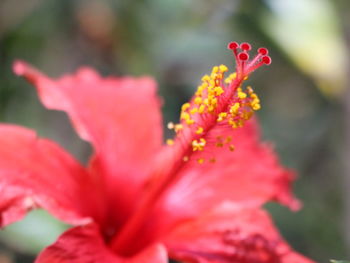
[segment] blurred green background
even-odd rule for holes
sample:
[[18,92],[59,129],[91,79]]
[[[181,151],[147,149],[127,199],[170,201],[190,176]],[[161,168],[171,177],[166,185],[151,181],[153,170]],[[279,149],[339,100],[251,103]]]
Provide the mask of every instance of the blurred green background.
[[[25,81],[14,76],[11,70],[13,59],[20,58],[26,60],[53,77],[72,71],[83,64],[93,66],[103,74],[126,75],[153,75],[159,83],[159,93],[164,99],[164,123],[178,119],[180,105],[190,98],[202,75],[208,73],[214,65],[223,63],[232,68],[233,60],[225,45],[231,41],[248,41],[256,48],[262,46],[268,47],[273,60],[272,66],[258,70],[249,81],[261,97],[263,108],[258,114],[262,124],[264,138],[273,142],[284,164],[296,170],[299,176],[295,189],[296,195],[305,203],[301,212],[293,213],[283,207],[273,204],[267,205],[283,235],[295,249],[319,262],[327,262],[331,259],[345,259],[350,257],[350,104],[349,77],[350,2],[346,0],[217,0],[137,0],[0,0],[0,121],[20,124],[36,129],[40,135],[55,139],[84,163],[91,150],[88,145],[79,139],[72,129],[66,116],[62,113],[45,110],[38,101],[35,91]],[[11,226],[0,232],[0,263],[19,262],[33,262],[35,254],[56,239],[66,227],[42,210],[29,213],[25,220]]]

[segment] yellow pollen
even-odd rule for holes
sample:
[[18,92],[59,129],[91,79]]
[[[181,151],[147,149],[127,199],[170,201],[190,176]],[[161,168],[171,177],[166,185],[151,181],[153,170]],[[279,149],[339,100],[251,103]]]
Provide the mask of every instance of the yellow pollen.
[[183,159],[184,163],[185,162],[189,161],[189,157],[188,156],[184,156]]
[[258,110],[261,108],[260,104],[256,104],[254,105],[253,106],[253,110],[257,111]]
[[196,129],[196,134],[202,134],[204,130],[203,127],[198,127],[197,131]]
[[192,119],[187,119],[186,122],[188,125],[191,125],[195,123],[196,122]]
[[222,121],[227,117],[227,113],[226,112],[222,112],[218,114],[217,122],[218,120],[218,122]]
[[235,149],[234,145],[230,144],[232,145],[229,145],[229,149],[230,151],[234,151]]
[[222,87],[215,87],[214,90],[216,96],[220,96],[223,92],[224,94],[224,89],[223,91]]
[[205,105],[201,104],[203,105],[200,105],[198,112],[201,114],[204,113],[205,109]]
[[194,114],[198,112],[198,108],[193,108],[190,110],[190,114]]
[[209,161],[211,163],[216,163],[216,159],[214,158],[210,158]]
[[205,158],[200,158],[196,161],[200,164],[203,164],[205,160],[203,159]]
[[186,111],[189,107],[190,109],[190,103],[185,103],[184,105],[183,103],[181,110],[184,111]]
[[194,99],[194,103],[198,105],[202,103],[202,98],[201,97],[197,97]]
[[193,151],[203,151],[204,148],[206,144],[206,140],[204,138],[200,138],[198,142],[198,140],[193,140],[192,143],[192,147]]
[[204,75],[202,78],[202,80],[203,82],[210,81],[210,77],[208,75]]
[[219,68],[220,72],[224,72],[223,73],[228,71],[228,70],[227,66],[223,65],[220,65]]
[[175,125],[174,129],[176,133],[182,130],[183,129],[183,125],[181,124],[175,124]]
[[238,92],[238,97],[241,99],[243,99],[247,97],[247,94],[243,92]]
[[174,140],[170,139],[167,139],[166,142],[166,144],[170,146],[174,144]]
[[238,111],[240,107],[240,103],[236,102],[235,104],[230,107],[230,113],[233,115],[235,115]]

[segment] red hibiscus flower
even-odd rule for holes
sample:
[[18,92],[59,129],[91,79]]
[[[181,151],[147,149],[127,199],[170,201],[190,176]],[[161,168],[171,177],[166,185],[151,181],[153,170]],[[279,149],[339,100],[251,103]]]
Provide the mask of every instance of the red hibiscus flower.
[[20,126],[0,124],[0,225],[4,226],[21,219],[30,209],[43,208],[64,222],[75,225],[38,256],[36,263],[107,263],[136,262],[165,263],[170,258],[186,262],[228,262],[284,263],[311,262],[291,249],[274,228],[269,217],[260,207],[267,201],[276,201],[294,208],[298,208],[298,203],[290,194],[290,185],[293,180],[292,174],[280,166],[274,153],[269,145],[259,142],[259,130],[252,114],[260,108],[260,100],[251,88],[244,89],[242,85],[252,71],[264,64],[271,62],[266,49],[260,48],[255,58],[249,60],[250,45],[246,43],[239,45],[235,42],[228,44],[236,59],[236,73],[223,77],[227,70],[225,66],[214,67],[212,73],[203,77],[202,82],[191,101],[183,105],[179,124],[168,124],[176,133],[175,139],[167,141],[169,145],[163,145],[160,101],[156,94],[156,83],[149,77],[103,78],[91,69],[82,67],[76,74],[53,80],[21,61],[14,63],[14,70],[17,75],[23,76],[36,87],[42,103],[49,109],[65,111],[69,116],[80,137],[92,144],[94,152],[87,167],[83,167],[68,153],[55,143],[37,136],[35,132]]

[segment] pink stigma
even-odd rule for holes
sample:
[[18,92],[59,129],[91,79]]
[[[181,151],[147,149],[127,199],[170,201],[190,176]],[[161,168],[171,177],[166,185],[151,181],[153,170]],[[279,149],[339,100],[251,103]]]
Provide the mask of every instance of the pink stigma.
[[229,49],[233,50],[238,48],[239,46],[237,42],[230,42],[228,45],[228,49]]
[[236,60],[236,70],[238,78],[244,78],[252,72],[263,65],[270,65],[272,61],[271,57],[268,54],[268,49],[261,47],[257,50],[257,54],[253,59],[249,60],[249,52],[251,49],[251,44],[244,42],[240,44],[236,42],[230,42],[228,45],[228,49],[232,50],[234,56]]
[[251,45],[248,43],[245,42],[241,44],[240,47],[241,49],[247,51],[251,50]]
[[272,61],[270,57],[268,56],[264,56],[263,58],[262,56],[262,60],[266,65],[270,65]]
[[249,59],[249,55],[246,53],[243,52],[239,54],[238,57],[240,60],[245,61]]

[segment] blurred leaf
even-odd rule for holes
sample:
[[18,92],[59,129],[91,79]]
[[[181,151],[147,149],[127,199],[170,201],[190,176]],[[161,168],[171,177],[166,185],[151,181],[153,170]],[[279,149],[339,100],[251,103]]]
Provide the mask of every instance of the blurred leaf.
[[345,44],[341,34],[339,18],[330,2],[326,0],[287,0],[283,1],[275,0],[267,0],[274,15],[266,15],[264,21],[267,32],[270,35],[278,42],[287,54],[301,70],[310,75],[315,81],[320,89],[327,94],[332,95],[336,95],[341,93],[345,86],[347,67],[347,52]]
[[36,210],[29,213],[24,219],[9,226],[4,229],[0,234],[0,239],[2,239],[4,243],[18,251],[29,253],[37,253],[45,247],[49,245],[55,241],[60,234],[64,232],[68,227],[55,219],[45,211],[41,210]]
[[350,263],[350,261],[342,260],[330,260],[331,263]]

